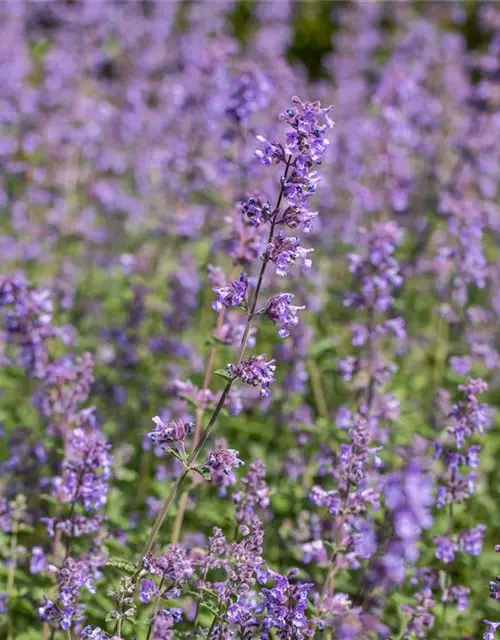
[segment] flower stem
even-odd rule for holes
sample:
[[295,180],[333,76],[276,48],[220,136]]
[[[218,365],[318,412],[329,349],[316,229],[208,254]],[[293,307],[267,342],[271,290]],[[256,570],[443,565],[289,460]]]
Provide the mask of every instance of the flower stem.
[[[137,580],[143,557],[151,551],[160,530],[165,520],[169,510],[184,482],[190,470],[198,455],[208,439],[225,402],[235,378],[231,378],[227,383],[206,427],[200,436],[199,440],[187,459],[185,468],[174,482],[159,512],[143,549],[139,563],[134,576],[135,582]],[[268,260],[264,259],[260,270],[256,287],[243,335],[238,356],[237,364],[241,363],[245,351],[258,299],[263,282]],[[268,237],[268,244],[273,241],[278,216],[284,193],[284,188],[291,163],[291,156],[287,159],[285,170],[281,180],[281,185]]]

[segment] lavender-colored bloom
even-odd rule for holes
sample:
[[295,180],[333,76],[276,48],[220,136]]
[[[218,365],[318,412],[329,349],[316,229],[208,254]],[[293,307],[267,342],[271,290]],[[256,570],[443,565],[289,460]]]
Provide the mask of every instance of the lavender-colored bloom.
[[185,422],[181,420],[172,420],[168,422],[164,423],[158,415],[152,418],[156,428],[148,434],[149,437],[154,444],[160,447],[182,442],[190,435],[194,432],[195,425],[191,422]]
[[402,232],[394,221],[375,224],[370,230],[361,229],[361,245],[362,253],[352,253],[348,255],[350,272],[357,277],[360,282],[360,289],[359,293],[348,294],[344,302],[345,306],[366,309],[372,309],[379,312],[385,312],[393,302],[392,291],[401,285],[402,281],[399,265],[392,254],[402,238]]
[[157,613],[154,620],[153,632],[152,636],[153,640],[172,640],[174,637],[174,625],[182,619],[183,611],[177,608],[165,608]]
[[463,611],[467,610],[469,606],[469,602],[468,597],[470,593],[470,588],[458,585],[452,585],[443,595],[442,600],[445,602],[450,602],[456,605],[458,611]]
[[264,585],[271,581],[275,582],[271,588],[263,587],[259,594],[261,602],[256,610],[257,614],[263,615],[263,624],[266,632],[274,631],[277,637],[282,639],[295,638],[299,639],[309,637],[314,633],[315,623],[305,615],[308,607],[308,593],[314,585],[306,583],[293,584],[291,580],[298,571],[294,569],[284,576],[268,569],[264,566],[258,569],[256,573],[259,584]]
[[401,471],[390,473],[385,482],[385,499],[387,507],[392,513],[394,532],[405,558],[413,563],[418,557],[418,551],[416,545],[423,530],[431,527],[433,519],[429,510],[433,503],[432,487],[432,478],[425,470],[416,458]]
[[455,542],[446,536],[442,536],[435,539],[434,541],[436,545],[435,554],[436,558],[441,560],[447,564],[453,561],[455,557],[456,547]]
[[48,562],[44,552],[42,548],[38,546],[34,546],[32,549],[32,554],[30,560],[30,570],[31,574],[35,575],[47,571],[48,566]]
[[297,326],[299,321],[297,313],[301,310],[305,309],[305,306],[296,306],[291,304],[294,295],[287,293],[283,293],[274,296],[268,300],[264,308],[264,313],[272,320],[275,325],[279,325],[280,329],[277,335],[281,338],[287,338],[290,334],[289,328]]
[[495,637],[496,631],[500,626],[500,622],[492,622],[486,619],[482,621],[486,624],[488,628],[487,630],[483,635],[483,640],[495,640]]
[[266,481],[266,470],[265,465],[261,460],[257,460],[250,465],[248,473],[240,480],[242,488],[233,495],[233,501],[236,505],[236,519],[240,527],[249,527],[256,515],[257,509],[265,510],[269,507],[270,501],[270,491]]
[[151,553],[143,559],[144,568],[154,575],[160,575],[166,583],[171,583],[176,587],[182,586],[193,574],[194,569],[192,563],[187,557],[185,549],[179,545],[174,545],[170,544],[166,549],[164,553],[160,556],[155,556]]
[[79,622],[82,618],[82,606],[77,604],[80,593],[85,587],[91,594],[95,593],[95,588],[92,581],[94,577],[92,569],[85,560],[75,560],[69,557],[57,572],[57,579],[59,586],[59,596],[57,602],[54,603],[44,596],[45,603],[38,610],[38,615],[42,621],[58,620],[60,625],[63,630],[70,630],[75,623]]
[[235,306],[241,306],[246,300],[248,285],[248,280],[246,275],[243,271],[238,280],[231,281],[228,286],[214,288],[214,292],[218,295],[218,300],[212,303],[212,308],[219,313],[224,307]]
[[466,439],[477,433],[482,434],[485,429],[489,427],[491,420],[488,410],[488,406],[483,403],[479,403],[477,396],[484,392],[488,389],[488,385],[483,380],[469,378],[466,385],[459,385],[458,390],[464,393],[464,399],[459,401],[453,408],[450,416],[450,424],[447,431],[455,438],[457,448],[461,448]]
[[266,396],[270,394],[269,386],[275,382],[274,373],[276,367],[273,360],[267,361],[266,356],[262,354],[258,356],[252,356],[243,360],[238,364],[228,364],[226,368],[229,374],[234,378],[238,378],[246,384],[249,384],[255,387],[261,386],[261,396]]
[[7,613],[7,606],[8,594],[6,593],[0,593],[0,615]]
[[272,210],[270,202],[263,202],[259,197],[251,197],[241,204],[241,212],[246,222],[251,225],[257,227],[261,225],[262,223],[270,220],[272,216]]
[[88,625],[83,629],[81,638],[84,640],[109,640],[110,636],[104,631],[101,628]]
[[461,551],[472,556],[478,556],[482,554],[484,532],[486,529],[485,525],[480,524],[472,528],[461,531],[458,535],[458,545]]
[[211,452],[208,457],[208,466],[216,472],[222,471],[225,475],[230,475],[233,469],[237,469],[240,465],[244,464],[243,461],[238,458],[239,452],[232,449],[226,449],[220,448]]
[[460,357],[458,356],[454,356],[450,358],[450,365],[454,372],[460,375],[466,375],[469,371],[472,365],[472,359],[468,356],[464,356]]
[[226,114],[237,123],[244,123],[256,112],[266,107],[269,101],[271,85],[267,77],[257,68],[246,67],[240,74],[232,78],[229,93],[228,103],[226,109]]
[[435,618],[431,612],[436,603],[432,598],[432,593],[429,588],[415,594],[416,606],[404,605],[401,607],[403,611],[409,618],[401,638],[410,638],[413,634],[418,638],[425,638],[428,634],[428,630],[433,627]]
[[73,502],[79,500],[87,511],[95,511],[101,508],[106,502],[108,482],[111,476],[111,458],[109,454],[110,446],[105,441],[102,435],[97,430],[87,431],[79,428],[74,430],[69,440],[64,465],[65,474],[60,478],[56,478],[54,482],[54,492],[62,502]]
[[153,580],[145,578],[141,579],[139,587],[139,600],[144,604],[148,604],[151,599],[155,594],[156,590],[156,586]]
[[282,231],[278,231],[275,235],[273,241],[267,245],[263,258],[272,262],[276,265],[276,273],[281,276],[287,276],[290,267],[299,259],[302,263],[304,268],[307,269],[311,267],[312,261],[306,256],[314,250],[301,248],[299,238],[286,236]]

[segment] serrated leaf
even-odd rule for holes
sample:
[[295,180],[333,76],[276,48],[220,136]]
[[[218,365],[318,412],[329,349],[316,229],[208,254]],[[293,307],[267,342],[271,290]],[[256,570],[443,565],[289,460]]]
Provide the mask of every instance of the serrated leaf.
[[182,461],[184,461],[184,456],[182,452],[177,449],[173,448],[165,448],[165,452],[170,455]]
[[131,562],[124,560],[120,558],[111,558],[107,561],[106,566],[111,566],[116,568],[127,573],[133,573],[135,570],[135,566]]
[[200,600],[200,607],[201,607],[207,610],[211,613],[216,617],[218,618],[220,614],[219,615],[219,611],[218,607],[213,606],[212,604],[206,601]]
[[204,466],[199,466],[192,469],[204,478],[204,479],[209,480],[211,479],[210,469],[207,466],[203,465]]
[[219,369],[214,371],[214,374],[226,380],[231,380],[232,377],[226,369]]

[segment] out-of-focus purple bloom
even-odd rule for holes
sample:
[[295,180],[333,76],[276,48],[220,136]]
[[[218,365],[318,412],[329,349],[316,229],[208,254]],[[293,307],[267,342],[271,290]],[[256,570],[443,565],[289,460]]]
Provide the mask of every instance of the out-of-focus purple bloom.
[[435,539],[434,541],[436,545],[435,556],[446,564],[450,563],[454,560],[455,556],[456,549],[456,545],[453,540],[445,536],[442,536]]
[[242,488],[233,495],[233,500],[236,505],[236,519],[241,528],[243,526],[248,528],[256,515],[257,509],[265,510],[269,507],[270,501],[270,491],[266,481],[266,470],[265,465],[260,459],[251,463],[248,473],[240,480]]
[[472,556],[478,556],[482,554],[484,532],[486,529],[485,525],[480,524],[472,528],[463,530],[458,535],[458,545],[461,551]]
[[156,590],[156,586],[153,580],[147,578],[143,578],[140,582],[139,589],[139,600],[144,604],[148,604],[151,599],[155,594]]
[[427,637],[429,629],[433,628],[435,617],[431,612],[436,604],[432,598],[432,593],[429,588],[415,594],[416,606],[404,605],[400,609],[409,617],[408,621],[401,637],[406,639],[411,637],[413,634],[418,638],[423,638]]
[[466,375],[469,371],[472,365],[472,359],[468,356],[454,356],[450,358],[450,365],[454,372],[460,375]]
[[48,566],[48,562],[44,552],[42,548],[38,546],[33,546],[30,561],[30,570],[31,574],[35,575],[47,571]]

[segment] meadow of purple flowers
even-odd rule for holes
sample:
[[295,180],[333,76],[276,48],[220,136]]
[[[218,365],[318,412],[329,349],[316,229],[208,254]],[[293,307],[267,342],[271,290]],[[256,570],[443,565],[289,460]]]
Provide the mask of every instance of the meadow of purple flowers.
[[[292,0],[33,0],[0,2],[0,555],[0,638],[8,640],[345,639],[449,639],[500,638],[500,531],[497,463],[500,453],[496,407],[500,405],[500,4],[489,2],[296,2]],[[327,30],[328,44],[315,49],[312,42]]]

